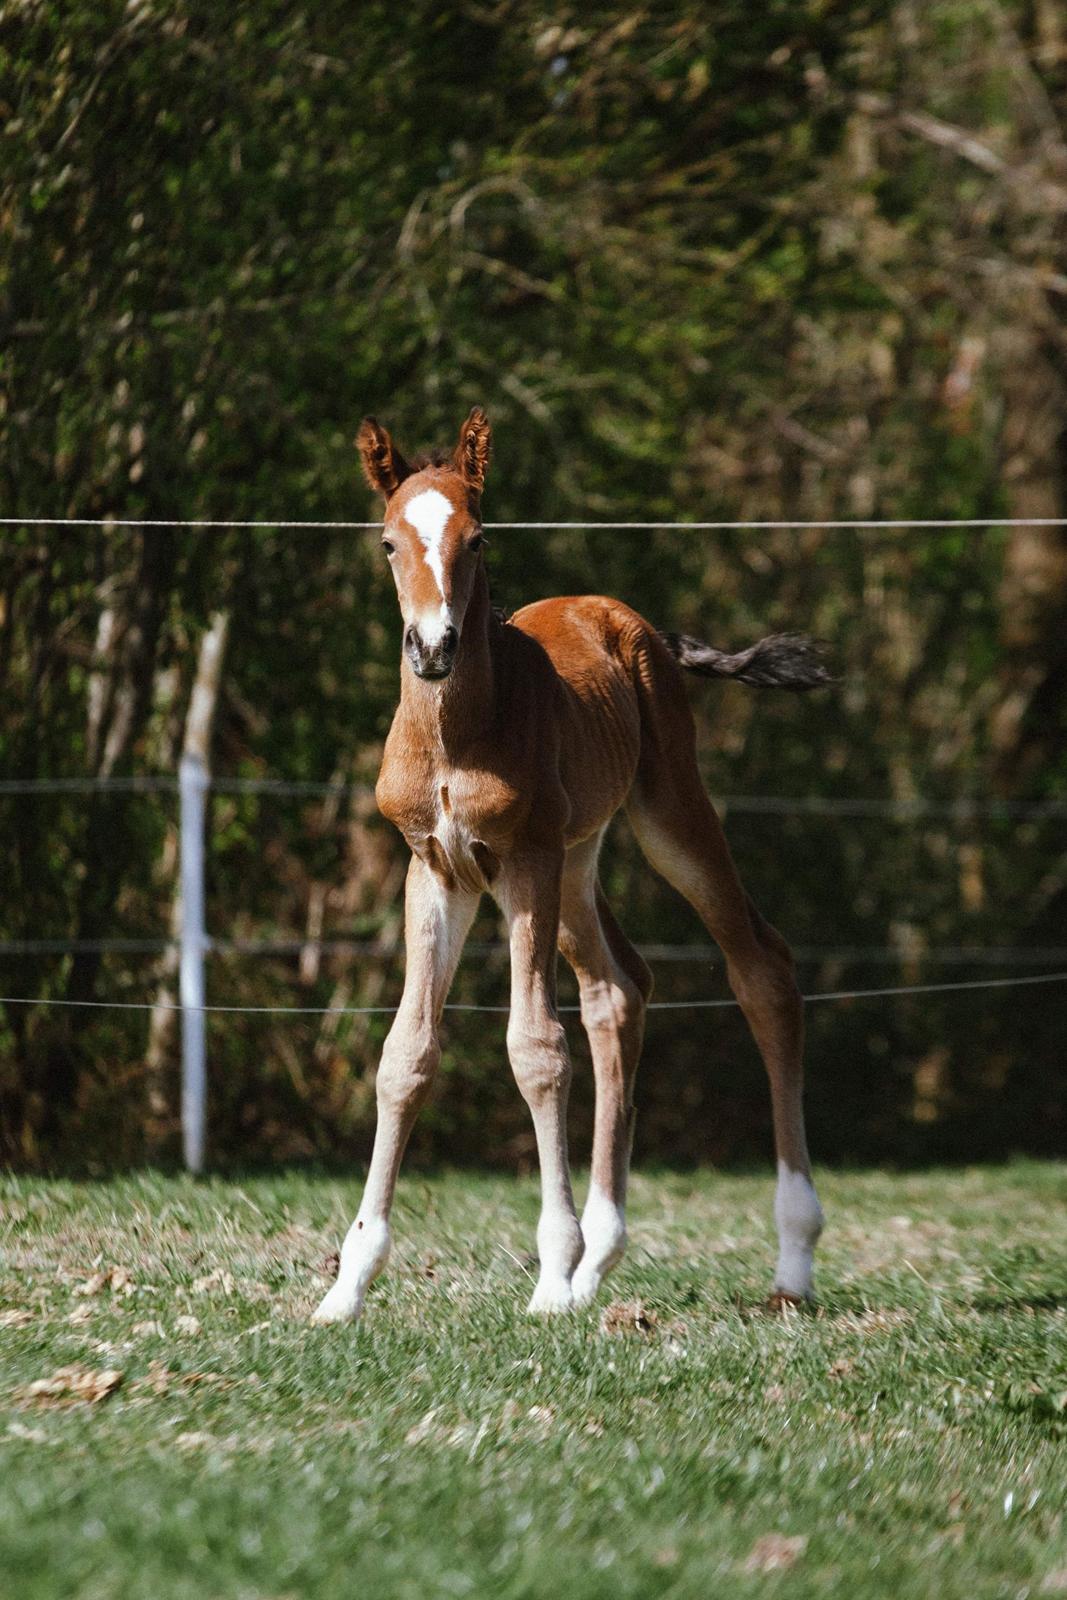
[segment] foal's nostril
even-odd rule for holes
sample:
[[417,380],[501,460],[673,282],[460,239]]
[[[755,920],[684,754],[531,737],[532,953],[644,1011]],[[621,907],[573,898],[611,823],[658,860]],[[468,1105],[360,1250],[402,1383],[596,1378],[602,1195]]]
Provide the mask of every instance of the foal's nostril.
[[454,653],[458,645],[459,637],[458,632],[454,626],[448,626],[445,630],[442,638],[440,647],[443,654],[450,655]]

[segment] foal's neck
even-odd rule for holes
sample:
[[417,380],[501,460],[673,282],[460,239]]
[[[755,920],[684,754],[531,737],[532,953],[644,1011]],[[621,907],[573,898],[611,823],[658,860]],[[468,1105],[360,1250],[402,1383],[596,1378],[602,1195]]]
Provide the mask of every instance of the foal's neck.
[[492,611],[485,567],[478,574],[464,620],[454,665],[448,677],[438,682],[418,678],[405,657],[401,667],[401,708],[420,744],[438,749],[446,759],[458,756],[471,740],[488,731],[495,713],[494,637],[501,625]]

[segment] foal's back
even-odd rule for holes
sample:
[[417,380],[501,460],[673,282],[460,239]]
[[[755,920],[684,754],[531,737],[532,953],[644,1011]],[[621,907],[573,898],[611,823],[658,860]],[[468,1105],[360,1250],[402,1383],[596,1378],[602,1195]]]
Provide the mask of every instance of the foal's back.
[[693,727],[681,671],[654,628],[630,607],[609,597],[594,595],[548,599],[526,606],[511,617],[510,625],[537,641],[546,653],[558,678],[559,772],[572,809],[565,840],[573,844],[601,828],[625,800],[641,768],[672,753],[675,759],[691,759]]

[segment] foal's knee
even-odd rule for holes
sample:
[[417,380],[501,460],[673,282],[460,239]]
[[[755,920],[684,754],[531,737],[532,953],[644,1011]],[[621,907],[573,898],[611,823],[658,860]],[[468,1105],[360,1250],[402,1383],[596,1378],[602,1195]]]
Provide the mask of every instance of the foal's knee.
[[508,1055],[517,1084],[531,1110],[566,1093],[571,1079],[571,1066],[563,1027],[556,1022],[537,1029],[510,1028],[507,1037]]
[[384,1046],[376,1082],[376,1093],[379,1112],[384,1110],[404,1112],[421,1104],[429,1089],[440,1061],[440,1047],[435,1033],[405,1033],[397,1036],[394,1030]]
[[[586,1030],[591,1032],[600,1030],[620,1035],[625,1039],[635,1034],[640,1037],[647,1008],[647,994],[627,975],[612,981],[584,983],[581,990],[581,1020]],[[651,975],[649,975],[649,991],[651,988]]]

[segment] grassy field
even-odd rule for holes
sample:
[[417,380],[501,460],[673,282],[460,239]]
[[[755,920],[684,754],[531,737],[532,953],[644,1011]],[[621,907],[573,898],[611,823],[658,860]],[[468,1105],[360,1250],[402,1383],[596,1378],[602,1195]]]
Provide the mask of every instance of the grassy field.
[[827,1225],[817,1314],[773,1316],[760,1309],[772,1266],[771,1176],[644,1174],[633,1183],[631,1253],[595,1309],[544,1325],[525,1318],[537,1193],[533,1183],[459,1174],[402,1180],[393,1264],[359,1329],[311,1329],[306,1320],[357,1196],[357,1185],[304,1176],[203,1183],[144,1176],[103,1184],[7,1180],[2,1187],[0,1306],[0,1592],[20,1600],[335,1597],[700,1597],[720,1595],[962,1597],[1067,1594],[1067,1166],[1025,1165],[912,1175],[823,1175]]

